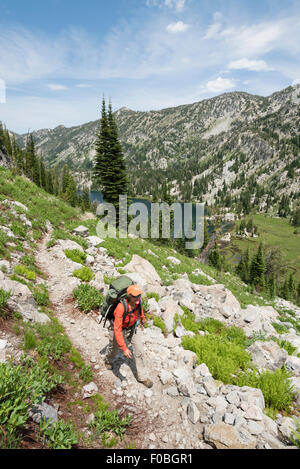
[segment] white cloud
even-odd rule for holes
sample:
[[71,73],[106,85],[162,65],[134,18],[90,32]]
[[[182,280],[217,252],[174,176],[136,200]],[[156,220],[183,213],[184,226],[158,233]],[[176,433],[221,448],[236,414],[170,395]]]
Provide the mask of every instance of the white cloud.
[[92,86],[88,84],[77,84],[76,87],[79,88],[89,88]]
[[210,39],[217,37],[218,33],[219,33],[222,26],[222,24],[220,23],[214,23],[209,27],[205,36],[204,37],[205,40]]
[[67,89],[68,88],[64,85],[58,84],[48,84],[48,88],[52,91],[62,91]]
[[217,79],[213,80],[207,82],[206,85],[201,87],[199,91],[202,94],[206,92],[211,93],[219,93],[224,92],[231,89],[235,87],[235,81],[231,79],[221,78],[223,77],[218,77]]
[[292,83],[292,86],[299,85],[300,83],[300,78],[297,78],[299,79],[295,79]]
[[160,8],[164,6],[168,7],[168,8],[176,11],[177,12],[181,12],[184,8],[187,1],[188,0],[146,0],[146,5],[150,7],[152,6],[156,6]]
[[228,68],[236,70],[240,69],[244,69],[252,71],[269,71],[273,70],[272,68],[268,66],[266,62],[263,60],[250,60],[246,58],[245,58],[234,61],[233,61],[228,64]]
[[183,10],[185,6],[186,0],[165,0],[165,5],[172,9],[174,9],[177,11],[181,11]]
[[166,29],[167,32],[172,33],[179,33],[187,31],[190,27],[190,25],[186,24],[181,21],[177,21],[179,22],[169,24]]

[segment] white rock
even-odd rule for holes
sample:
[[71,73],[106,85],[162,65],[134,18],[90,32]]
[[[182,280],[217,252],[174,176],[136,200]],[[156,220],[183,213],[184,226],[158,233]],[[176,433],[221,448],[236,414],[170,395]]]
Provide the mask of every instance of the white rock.
[[98,388],[96,384],[93,382],[91,382],[83,387],[82,391],[83,397],[83,399],[86,399],[94,395],[98,392]]
[[87,236],[86,239],[88,243],[89,247],[95,247],[100,244],[104,242],[105,240],[102,239],[97,236]]
[[124,269],[128,271],[128,272],[141,274],[146,280],[148,283],[153,284],[162,284],[161,279],[160,277],[151,263],[147,260],[139,256],[134,254],[131,260],[128,264],[124,266]]
[[170,256],[166,258],[171,262],[171,263],[179,265],[180,263],[181,265],[181,261],[178,259],[174,257]]
[[300,376],[300,358],[295,356],[288,356],[287,361],[286,359],[285,365],[288,371],[292,372],[294,376]]
[[259,407],[252,405],[248,407],[248,408],[244,415],[244,418],[247,419],[252,420],[259,421],[263,420],[263,414],[262,410]]
[[73,230],[72,229],[72,234],[78,235],[86,237],[88,236],[89,230],[88,228],[82,225],[81,225],[77,227]]
[[230,425],[234,425],[235,421],[235,417],[233,413],[225,413],[224,416],[224,421],[225,423]]

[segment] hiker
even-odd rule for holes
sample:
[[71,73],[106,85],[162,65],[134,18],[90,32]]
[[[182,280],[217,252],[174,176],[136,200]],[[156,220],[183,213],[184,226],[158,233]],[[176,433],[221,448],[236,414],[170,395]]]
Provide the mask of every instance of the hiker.
[[105,365],[107,369],[112,369],[112,362],[120,348],[127,359],[132,358],[132,354],[127,346],[126,342],[132,345],[136,362],[137,376],[137,380],[149,388],[154,384],[148,379],[144,361],[143,344],[141,338],[141,331],[144,327],[145,318],[141,303],[142,290],[135,284],[128,286],[126,291],[127,295],[125,299],[128,306],[128,314],[124,317],[123,317],[125,309],[121,301],[114,310],[114,320],[110,322],[109,331],[109,341],[107,353],[105,359]]

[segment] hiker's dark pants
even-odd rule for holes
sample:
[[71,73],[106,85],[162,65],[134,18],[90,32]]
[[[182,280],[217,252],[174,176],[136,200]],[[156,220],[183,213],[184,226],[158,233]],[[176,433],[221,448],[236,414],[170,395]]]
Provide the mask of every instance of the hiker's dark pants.
[[[134,328],[124,329],[122,330],[123,336],[127,346],[132,345],[134,355],[136,364],[137,376],[138,381],[143,381],[147,379],[147,375],[144,358],[144,354],[143,343],[141,337],[141,330],[138,326],[135,333]],[[118,351],[120,350],[118,346],[115,338],[113,325],[109,325],[109,343],[107,348],[107,352],[105,358],[105,362],[111,364],[116,356]]]

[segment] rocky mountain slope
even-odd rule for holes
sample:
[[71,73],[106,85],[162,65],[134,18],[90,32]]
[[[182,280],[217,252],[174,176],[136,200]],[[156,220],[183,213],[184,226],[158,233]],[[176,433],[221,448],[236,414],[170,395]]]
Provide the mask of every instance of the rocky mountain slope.
[[[300,346],[299,330],[300,310],[293,304],[277,299],[274,306],[263,304],[253,297],[244,308],[230,289],[220,282],[217,272],[210,268],[210,276],[201,270],[202,265],[195,262],[191,281],[184,267],[184,256],[152,245],[150,254],[146,240],[132,239],[130,245],[139,246],[139,254],[129,255],[129,249],[122,252],[121,239],[117,256],[111,256],[110,242],[99,239],[94,232],[97,222],[92,215],[71,220],[59,224],[52,218],[41,225],[39,212],[33,212],[33,184],[28,182],[19,197],[28,190],[27,206],[20,200],[1,195],[1,246],[11,250],[10,258],[0,259],[0,289],[11,294],[6,306],[31,326],[37,322],[42,325],[52,323],[53,317],[62,324],[68,337],[92,370],[89,382],[81,388],[64,409],[68,418],[76,419],[79,412],[83,420],[80,429],[89,438],[92,434],[89,424],[98,418],[88,410],[94,394],[102,392],[117,409],[120,415],[131,415],[133,419],[128,429],[130,437],[136,448],[162,448],[203,449],[228,448],[237,449],[260,448],[277,449],[294,448],[290,438],[295,425],[292,415],[299,416],[300,394]],[[108,341],[107,330],[97,323],[97,310],[83,313],[73,296],[74,287],[88,284],[106,294],[108,287],[107,279],[120,274],[120,264],[125,273],[139,283],[148,298],[149,325],[143,332],[145,355],[153,388],[148,390],[135,380],[134,363],[119,355],[111,372],[105,369],[103,354]],[[228,328],[234,326],[252,342],[245,351],[251,359],[248,365],[257,368],[261,372],[275,372],[285,366],[290,373],[289,381],[295,389],[291,416],[279,411],[272,420],[267,411],[269,396],[258,387],[227,384],[214,376],[220,365],[220,361],[199,362],[198,354],[184,347],[184,339],[197,340],[216,340],[223,327]],[[7,329],[3,320],[0,324],[0,360],[6,364],[11,356],[16,363],[22,362],[23,349],[16,328]],[[51,409],[52,421],[58,421],[63,409],[61,395],[71,386],[68,380],[59,393],[54,395],[37,411],[46,417]],[[94,278],[86,282],[74,276],[74,270],[83,267],[66,256],[66,251],[75,249],[85,255],[85,265],[94,273]],[[28,262],[29,253],[35,257],[29,261],[38,268],[34,286],[15,268],[23,262]],[[49,293],[49,307],[40,310],[35,289],[41,282]],[[206,329],[194,331],[189,325],[202,321],[219,325],[216,334]],[[294,353],[290,355],[282,346],[288,343],[293,345]],[[38,243],[34,243],[37,227],[43,231]],[[23,225],[23,232],[15,229],[15,218]],[[157,258],[164,264],[160,271],[155,267]],[[176,266],[176,280],[172,279],[172,266]],[[283,323],[282,310],[290,310]],[[50,197],[48,203],[55,206],[55,197]],[[78,409],[73,406],[80,400],[84,402]],[[164,333],[156,324],[164,323]],[[229,274],[230,280],[232,286],[235,278]],[[32,350],[32,356],[37,357],[37,350]],[[28,255],[25,260],[22,245]],[[222,340],[230,348],[230,341]],[[119,240],[113,240],[115,249]],[[35,418],[33,409],[30,418]]]
[[[172,182],[174,194],[188,200],[192,193],[196,199],[213,201],[225,182],[227,186],[232,185],[232,195],[241,191],[238,181],[242,171],[246,176],[246,181],[253,174],[258,182],[268,187],[276,188],[277,192],[297,192],[299,185],[299,168],[296,160],[299,155],[299,118],[300,86],[296,85],[275,93],[268,97],[255,96],[242,92],[226,93],[217,97],[190,104],[158,111],[136,112],[122,107],[115,115],[128,166],[136,181],[137,192],[144,195],[149,194],[164,180]],[[54,129],[44,129],[33,133],[38,149],[50,165],[67,163],[76,173],[78,181],[89,181],[94,151],[94,144],[100,121],[95,121],[77,127],[67,128],[60,126]],[[287,175],[290,164],[297,171],[291,177]],[[18,136],[18,142],[24,145],[26,135]],[[195,186],[195,180],[201,182],[200,187]]]
[[5,168],[10,168],[11,166],[11,161],[9,157],[5,148],[0,146],[0,166],[7,167]]

